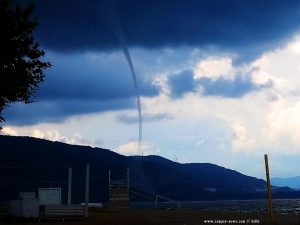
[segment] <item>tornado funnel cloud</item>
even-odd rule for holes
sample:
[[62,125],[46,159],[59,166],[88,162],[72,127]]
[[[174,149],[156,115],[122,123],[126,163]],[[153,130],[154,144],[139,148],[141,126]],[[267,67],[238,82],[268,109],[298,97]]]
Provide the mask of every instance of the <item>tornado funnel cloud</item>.
[[141,107],[140,94],[137,80],[136,75],[132,61],[129,50],[128,49],[122,29],[117,16],[116,15],[113,10],[110,10],[109,17],[112,27],[113,31],[121,46],[123,52],[129,65],[133,80],[135,90],[136,94],[137,105],[138,113],[139,130],[138,131],[138,152],[141,152],[142,136],[142,118]]

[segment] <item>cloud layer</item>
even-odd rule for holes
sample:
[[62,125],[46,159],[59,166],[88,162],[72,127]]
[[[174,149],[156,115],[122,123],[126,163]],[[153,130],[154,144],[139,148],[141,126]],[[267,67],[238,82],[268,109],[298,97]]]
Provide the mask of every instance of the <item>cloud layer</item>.
[[[16,103],[4,111],[4,116],[10,124],[32,124],[40,122],[49,122],[62,121],[68,116],[98,112],[134,108],[136,95],[129,69],[121,53],[99,54],[88,53],[84,54],[67,56],[68,55],[49,52],[48,57],[54,66],[46,72],[46,79],[40,86],[36,96],[31,104],[27,105]],[[142,74],[138,78],[141,96],[147,96],[149,97],[157,95],[159,91],[158,87],[153,84],[151,80],[145,80]]]
[[228,79],[226,75],[215,78],[215,76],[204,76],[195,79],[195,73],[191,70],[187,70],[177,74],[175,74],[169,77],[169,85],[172,97],[177,98],[183,97],[184,94],[191,93],[198,93],[204,96],[211,96],[229,98],[238,98],[242,97],[247,94],[254,91],[258,91],[264,88],[271,88],[272,84],[271,80],[263,84],[257,84],[252,81],[252,74],[247,74],[241,75],[233,74],[233,77]]
[[247,0],[243,1],[235,0],[222,1],[200,0],[189,0],[183,2],[179,0],[167,0],[163,1],[157,0],[147,1],[133,0],[125,1],[119,0],[111,1],[107,0],[97,1],[67,1],[49,0],[45,1],[35,1],[37,14],[40,22],[40,26],[37,35],[43,46],[58,51],[69,52],[91,50],[110,50],[120,48],[113,33],[111,18],[112,11],[117,15],[124,31],[127,42],[130,47],[155,48],[168,47],[177,47],[181,45],[186,45],[194,47],[208,48],[213,47],[245,53],[244,58],[248,58],[274,46],[287,37],[295,33],[299,27],[298,22],[300,18],[299,1],[289,1],[288,5],[285,1],[255,1]]

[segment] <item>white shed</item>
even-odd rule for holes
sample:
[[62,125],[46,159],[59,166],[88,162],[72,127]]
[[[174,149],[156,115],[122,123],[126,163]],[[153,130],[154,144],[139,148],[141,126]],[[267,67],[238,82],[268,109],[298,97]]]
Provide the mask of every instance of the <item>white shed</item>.
[[39,204],[43,206],[48,205],[61,205],[61,188],[39,188],[38,191]]
[[9,203],[9,210],[11,215],[18,217],[32,218],[36,218],[39,217],[39,203],[37,198],[36,200],[35,193],[33,192],[20,192],[19,195],[20,198],[16,200],[11,200]]

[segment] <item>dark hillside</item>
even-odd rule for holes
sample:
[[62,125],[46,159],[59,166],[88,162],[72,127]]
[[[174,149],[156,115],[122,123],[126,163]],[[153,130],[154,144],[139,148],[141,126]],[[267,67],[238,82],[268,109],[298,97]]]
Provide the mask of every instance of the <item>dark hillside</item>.
[[[69,166],[73,168],[72,199],[74,203],[83,202],[84,197],[85,177],[85,168],[86,164],[90,164],[90,202],[107,202],[108,198],[108,171],[111,170],[113,178],[118,179],[121,177],[126,177],[126,169],[130,168],[130,185],[132,190],[137,190],[149,193],[159,194],[177,200],[195,200],[234,199],[265,198],[265,188],[266,184],[264,180],[244,175],[236,171],[224,168],[213,164],[205,163],[182,164],[174,162],[159,156],[138,156],[126,157],[106,149],[87,147],[89,146],[78,146],[28,137],[20,137],[0,136],[0,201],[4,202],[17,197],[19,191],[37,191],[39,187],[61,187],[63,192],[63,201],[66,202],[67,190],[68,168]],[[280,197],[292,197],[300,194],[289,189],[276,189]],[[137,199],[133,195],[131,199]]]

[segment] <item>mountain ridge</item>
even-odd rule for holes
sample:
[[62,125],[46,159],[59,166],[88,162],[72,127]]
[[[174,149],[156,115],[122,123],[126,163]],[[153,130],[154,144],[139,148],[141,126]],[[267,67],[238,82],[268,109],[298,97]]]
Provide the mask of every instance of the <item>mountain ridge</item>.
[[273,178],[271,180],[272,184],[273,184],[280,187],[288,187],[292,188],[296,190],[300,190],[300,176],[293,176],[295,177],[277,178],[279,177]]
[[[208,163],[191,163],[184,164],[172,161],[159,156],[124,156],[107,149],[98,148],[87,146],[69,145],[64,143],[51,141],[29,137],[16,137],[0,135],[0,165],[3,167],[15,166],[20,168],[2,169],[0,173],[0,201],[3,202],[15,197],[19,191],[35,191],[40,187],[61,186],[63,194],[63,201],[66,201],[67,181],[67,172],[70,165],[73,169],[73,198],[74,202],[82,202],[84,197],[85,164],[90,164],[91,169],[90,172],[91,182],[90,189],[90,198],[92,202],[108,202],[108,171],[111,170],[114,177],[116,178],[124,176],[128,167],[130,171],[130,183],[132,187],[137,187],[146,192],[159,194],[177,200],[206,200],[229,199],[242,199],[265,198],[266,181],[242,174],[236,171]],[[288,189],[284,189],[285,194],[291,191]],[[133,195],[131,199],[136,199]]]

